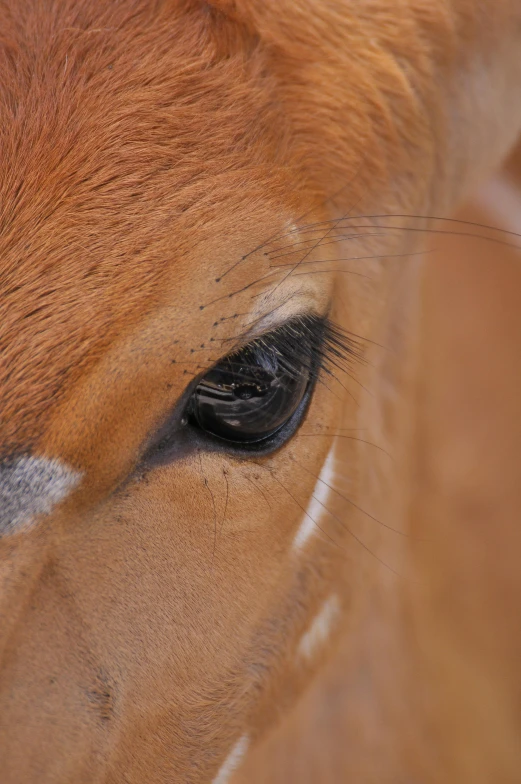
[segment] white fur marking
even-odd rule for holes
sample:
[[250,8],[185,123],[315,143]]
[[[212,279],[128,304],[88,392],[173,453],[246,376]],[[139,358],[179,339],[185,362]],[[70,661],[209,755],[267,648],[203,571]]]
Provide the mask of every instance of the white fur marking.
[[74,471],[56,459],[51,459],[32,457],[21,457],[0,464],[0,536],[22,530],[30,526],[35,516],[49,513],[56,504],[64,499],[77,485],[81,478],[81,474]]
[[317,529],[316,519],[324,515],[324,507],[331,491],[329,486],[332,485],[334,473],[334,451],[335,445],[333,444],[324,463],[314,489],[313,493],[303,520],[294,538],[293,545],[293,550],[300,550],[311,536]]
[[226,784],[232,774],[238,767],[247,751],[249,744],[249,738],[247,735],[243,735],[232,748],[230,752],[213,781],[212,784]]
[[303,635],[299,643],[297,651],[300,656],[308,661],[312,660],[320,646],[326,642],[330,634],[332,627],[340,612],[340,601],[337,595],[333,594],[325,601],[320,610],[311,623],[308,629]]

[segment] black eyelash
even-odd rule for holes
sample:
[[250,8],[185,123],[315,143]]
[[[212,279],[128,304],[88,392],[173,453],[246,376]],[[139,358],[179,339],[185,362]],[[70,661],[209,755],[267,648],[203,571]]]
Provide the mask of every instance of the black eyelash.
[[[309,373],[311,383],[316,381],[322,371],[329,375],[334,375],[334,370],[349,370],[356,362],[363,362],[364,356],[362,341],[339,326],[328,317],[321,317],[314,314],[308,314],[294,318],[270,332],[255,339],[240,350],[241,364],[250,356],[258,361],[261,357],[265,368],[276,357],[278,362],[290,374],[300,375],[303,370]],[[234,352],[226,361],[231,365],[240,352]]]

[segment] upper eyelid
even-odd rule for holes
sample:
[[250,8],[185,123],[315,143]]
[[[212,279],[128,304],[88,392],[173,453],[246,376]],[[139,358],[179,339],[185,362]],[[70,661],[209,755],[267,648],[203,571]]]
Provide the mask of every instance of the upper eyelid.
[[233,344],[229,351],[218,360],[218,362],[223,360],[229,355],[239,351],[258,340],[300,319],[311,318],[326,322],[329,321],[329,306],[325,313],[321,313],[313,308],[302,308],[301,310],[294,312],[290,316],[275,324],[271,323],[266,325],[265,328],[258,330],[257,328],[265,319],[288,303],[284,301],[268,314],[264,314],[253,321],[246,324],[246,329],[238,335],[224,340],[223,345],[228,341]]
[[[217,362],[223,361],[228,357],[251,346],[254,346],[261,341],[271,336],[275,337],[277,332],[281,331],[289,327],[293,324],[298,325],[298,322],[306,319],[316,319],[317,323],[321,322],[324,326],[330,323],[328,314],[323,315],[319,314],[314,311],[309,310],[294,314],[289,318],[281,322],[275,326],[271,326],[264,331],[252,334],[249,330],[243,333],[236,338],[237,344]],[[303,333],[302,338],[306,337]]]

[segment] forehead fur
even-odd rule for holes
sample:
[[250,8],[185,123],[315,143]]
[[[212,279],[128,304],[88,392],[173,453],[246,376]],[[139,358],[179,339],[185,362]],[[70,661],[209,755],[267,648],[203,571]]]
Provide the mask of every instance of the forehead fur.
[[269,79],[262,75],[262,54],[250,40],[247,58],[235,28],[201,2],[132,0],[122,3],[105,0],[0,0],[0,410],[1,414],[0,453],[11,454],[34,443],[45,422],[45,412],[78,373],[159,297],[161,277],[186,251],[206,235],[224,231],[226,215],[252,214],[257,196],[268,187],[275,193],[272,165],[281,156],[268,129],[276,127],[280,139],[281,123],[274,121]]

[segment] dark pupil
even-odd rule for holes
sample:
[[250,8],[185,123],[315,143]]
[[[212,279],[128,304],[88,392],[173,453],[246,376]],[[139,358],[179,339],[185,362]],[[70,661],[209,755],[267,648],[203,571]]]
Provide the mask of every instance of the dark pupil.
[[283,426],[297,409],[305,393],[309,379],[309,367],[293,367],[272,349],[266,350],[256,347],[245,349],[226,359],[210,371],[198,385],[193,396],[191,414],[201,428],[225,440],[238,442],[255,442],[268,438]]

